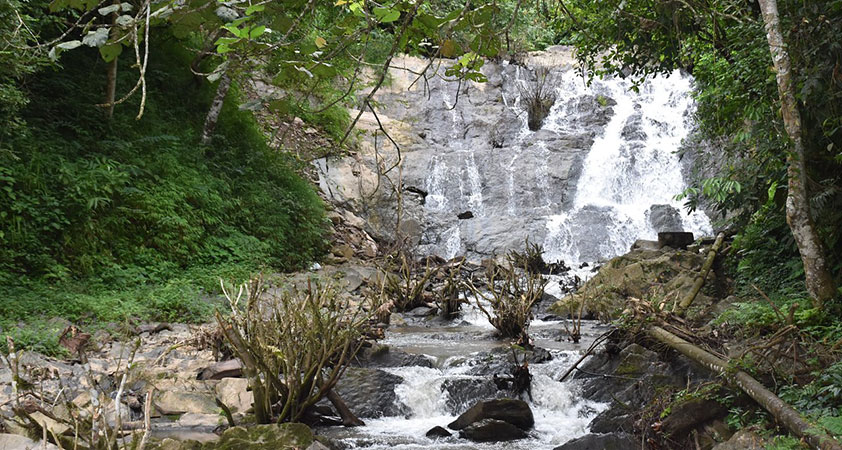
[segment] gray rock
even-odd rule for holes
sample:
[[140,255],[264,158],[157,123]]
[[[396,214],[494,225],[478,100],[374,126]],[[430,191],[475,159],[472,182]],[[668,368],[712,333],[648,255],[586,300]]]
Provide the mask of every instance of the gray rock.
[[499,399],[477,403],[467,411],[461,415],[453,422],[448,425],[449,429],[460,430],[470,425],[486,419],[494,419],[506,422],[523,430],[530,430],[534,425],[534,418],[531,410],[528,404],[524,401],[511,399]]
[[253,407],[254,398],[253,393],[248,390],[249,385],[248,380],[240,378],[223,378],[215,387],[215,391],[218,399],[234,413],[244,413]]
[[388,416],[398,416],[405,414],[405,408],[398,404],[395,392],[395,387],[402,382],[402,378],[379,369],[354,367],[349,367],[336,386],[337,391],[354,414],[361,418],[374,418]]
[[680,213],[677,209],[670,205],[664,204],[657,204],[650,207],[646,214],[649,223],[655,231],[659,233],[664,232],[678,232],[683,231],[683,227]]
[[50,450],[58,450],[57,446],[51,443],[37,442],[24,436],[13,434],[0,434],[0,450],[39,450],[43,449]]
[[233,359],[215,363],[205,368],[198,374],[197,379],[202,380],[219,380],[228,377],[238,377],[242,375],[242,364],[239,359]]
[[218,409],[212,394],[201,392],[169,391],[165,391],[155,396],[154,405],[161,414],[166,415],[189,413],[208,414],[215,414]]
[[453,435],[444,428],[440,426],[437,426],[426,432],[425,436],[429,438],[438,438],[449,437]]
[[575,439],[555,448],[554,450],[628,450],[638,448],[640,444],[632,435],[625,433],[610,433],[608,434],[589,434],[579,438]]
[[522,429],[510,423],[501,420],[491,419],[485,419],[469,425],[460,431],[459,436],[476,442],[498,442],[515,440],[527,437],[527,433]]
[[694,239],[693,233],[689,232],[658,232],[658,242],[661,247],[670,247],[674,249],[686,249],[689,245],[693,243]]

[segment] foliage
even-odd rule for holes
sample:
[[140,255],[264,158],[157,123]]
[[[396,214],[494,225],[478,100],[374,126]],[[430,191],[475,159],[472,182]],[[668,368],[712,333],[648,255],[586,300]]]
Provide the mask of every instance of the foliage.
[[[291,159],[268,148],[249,111],[240,111],[235,103],[239,94],[233,89],[212,147],[199,146],[198,137],[211,92],[208,86],[198,86],[184,64],[191,56],[177,44],[155,40],[156,58],[150,62],[147,78],[150,89],[144,117],[138,122],[129,108],[118,108],[111,122],[103,122],[100,110],[91,104],[90,93],[101,89],[100,80],[89,76],[91,69],[104,71],[105,65],[92,50],[77,49],[61,71],[47,71],[28,77],[29,103],[19,116],[26,121],[26,131],[10,140],[12,152],[0,153],[0,281],[9,295],[0,310],[0,326],[26,343],[56,354],[54,341],[41,326],[38,333],[20,330],[17,321],[41,321],[57,316],[84,323],[106,323],[140,319],[194,321],[206,319],[211,306],[199,298],[215,293],[217,276],[247,277],[264,264],[284,271],[300,267],[319,257],[325,247],[322,205],[313,188],[293,171]],[[131,73],[120,73],[119,86],[131,85]]]
[[240,286],[238,294],[225,290],[232,312],[231,318],[224,318],[218,312],[216,317],[226,339],[245,366],[244,370],[254,395],[255,414],[259,423],[268,423],[272,418],[272,408],[277,402],[280,406],[277,422],[295,422],[300,420],[305,412],[328,394],[360,347],[376,305],[353,304],[339,295],[332,286],[308,283],[306,289],[300,290],[294,287],[279,296],[267,296],[260,277]]
[[518,85],[519,90],[528,114],[528,125],[530,130],[536,131],[540,129],[551,108],[556,100],[554,88],[555,83],[548,67],[538,67],[533,70],[535,81],[526,85]]

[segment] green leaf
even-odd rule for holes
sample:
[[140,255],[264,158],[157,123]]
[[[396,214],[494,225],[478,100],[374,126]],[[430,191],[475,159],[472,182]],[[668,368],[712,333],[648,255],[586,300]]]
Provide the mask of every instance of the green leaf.
[[373,10],[376,18],[382,23],[389,23],[398,20],[400,16],[400,12],[391,8],[375,7]]
[[82,43],[91,47],[100,47],[104,45],[108,40],[109,32],[109,28],[99,28],[93,31],[89,31],[86,36],[82,39]]
[[256,12],[261,12],[265,10],[265,5],[261,4],[257,4],[259,5],[253,5],[248,7],[245,12],[246,15],[251,15]]
[[266,27],[262,25],[260,25],[251,29],[248,34],[250,39],[255,39],[265,33],[266,29]]
[[99,50],[101,56],[105,62],[111,62],[121,54],[123,49],[122,45],[118,43],[114,43],[101,46]]

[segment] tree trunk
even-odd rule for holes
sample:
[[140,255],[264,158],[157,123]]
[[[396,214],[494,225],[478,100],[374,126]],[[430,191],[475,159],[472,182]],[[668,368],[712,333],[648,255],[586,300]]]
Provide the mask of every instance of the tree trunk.
[[[116,95],[117,70],[118,68],[118,57],[116,57],[108,63],[107,70],[107,74],[106,97],[105,101],[106,109],[106,115],[109,120],[113,117]],[[117,32],[117,19],[119,15],[119,9],[111,14],[111,28],[112,38]],[[112,4],[115,5],[120,5],[120,0],[114,0]]]
[[203,144],[209,144],[216,126],[223,104],[231,83],[231,79],[227,73],[223,73],[220,78],[215,97],[209,110],[205,121],[201,140]]
[[753,378],[743,371],[733,371],[728,362],[713,355],[669,332],[658,326],[654,326],[649,329],[649,335],[676,350],[696,362],[734,383],[771,414],[791,432],[801,438],[813,448],[823,450],[842,450],[842,446],[824,431],[814,427],[804,420],[799,413]]
[[691,289],[679,304],[676,310],[677,315],[682,316],[691,305],[703,286],[708,274],[712,268],[715,258],[721,247],[724,240],[724,233],[720,232],[717,236],[715,241],[709,252],[705,261]]
[[806,286],[815,307],[821,308],[826,301],[832,299],[836,294],[836,287],[824,252],[824,248],[811,217],[809,207],[809,200],[806,185],[806,161],[804,143],[802,137],[801,120],[792,79],[791,64],[781,33],[776,0],[759,0],[772,58],[777,74],[777,85],[781,102],[781,111],[786,131],[794,146],[787,155],[788,196],[786,202],[786,217],[798,247],[804,267]]

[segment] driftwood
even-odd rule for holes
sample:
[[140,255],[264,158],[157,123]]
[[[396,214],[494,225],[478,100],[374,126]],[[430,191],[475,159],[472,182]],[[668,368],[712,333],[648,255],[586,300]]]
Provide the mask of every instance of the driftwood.
[[680,302],[675,311],[677,315],[682,316],[690,306],[695,299],[704,284],[707,277],[711,269],[716,256],[720,249],[724,240],[724,233],[719,233],[713,245],[709,251],[706,259],[696,279],[692,288]]
[[669,346],[696,362],[717,373],[735,384],[771,414],[792,433],[801,438],[814,449],[825,450],[842,450],[842,445],[821,429],[812,426],[794,409],[744,371],[729,369],[728,362],[712,354],[658,326],[652,326],[648,331],[649,335],[656,340]]

